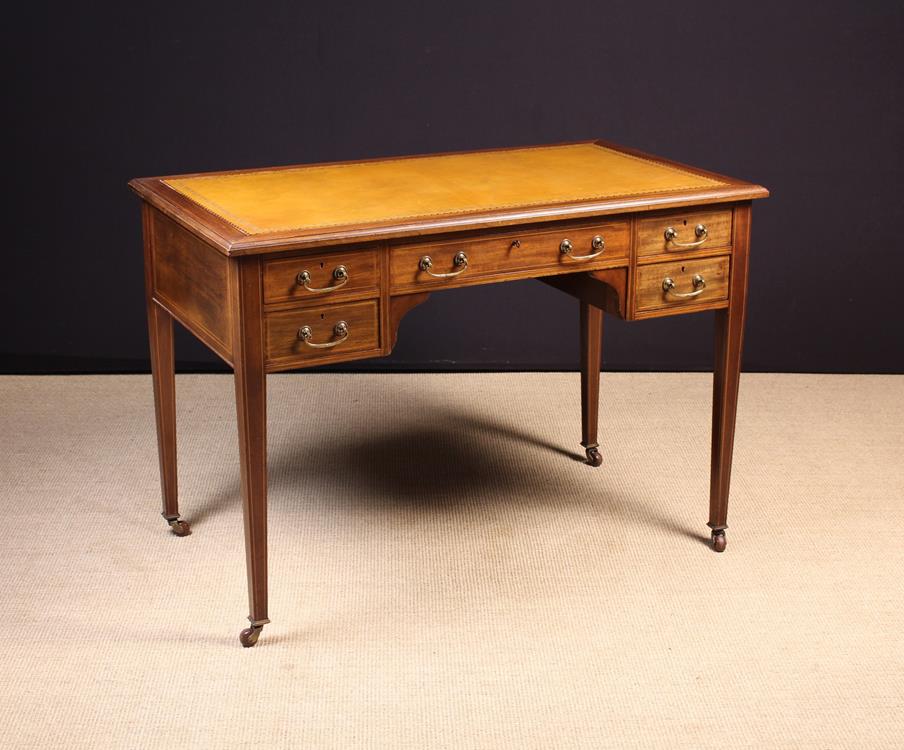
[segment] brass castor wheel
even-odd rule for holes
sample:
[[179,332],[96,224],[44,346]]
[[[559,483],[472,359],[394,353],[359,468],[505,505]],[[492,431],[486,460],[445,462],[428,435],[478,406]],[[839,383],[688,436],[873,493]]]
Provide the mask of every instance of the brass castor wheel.
[[725,551],[727,542],[726,539],[725,529],[721,530],[714,530],[712,533],[712,544],[715,551],[720,553]]
[[586,448],[587,463],[591,466],[598,467],[602,464],[602,456],[597,446]]
[[192,532],[188,523],[180,519],[176,518],[167,520],[171,528],[172,533],[177,536],[182,537],[190,535]]
[[251,627],[243,629],[240,634],[240,642],[243,647],[248,648],[252,647],[257,643],[264,625],[252,625]]

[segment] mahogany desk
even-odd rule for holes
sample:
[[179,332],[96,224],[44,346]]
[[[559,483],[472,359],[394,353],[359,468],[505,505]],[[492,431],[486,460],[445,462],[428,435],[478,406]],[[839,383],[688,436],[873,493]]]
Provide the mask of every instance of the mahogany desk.
[[239,637],[244,646],[254,645],[268,620],[267,579],[266,373],[390,354],[401,318],[434,290],[536,277],[580,301],[582,440],[590,466],[601,465],[597,425],[603,311],[630,320],[715,310],[715,352],[709,521],[715,550],[723,552],[745,308],[752,200],[769,195],[765,188],[598,141],[550,146],[133,180],[129,185],[142,199],[146,290],[164,515],[176,536],[189,535],[189,525],[180,518],[177,496],[173,321],[174,317],[234,368],[251,625]]

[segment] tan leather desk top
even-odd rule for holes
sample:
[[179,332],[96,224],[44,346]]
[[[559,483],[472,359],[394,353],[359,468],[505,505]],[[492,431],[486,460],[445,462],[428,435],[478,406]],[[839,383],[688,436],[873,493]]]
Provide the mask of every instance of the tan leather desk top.
[[446,215],[716,186],[724,182],[591,143],[470,153],[268,170],[168,179],[164,183],[248,234],[255,234],[414,219],[429,216]]
[[614,212],[757,198],[769,194],[760,186],[595,141],[556,145],[165,177],[133,179],[131,187],[155,206],[189,226],[229,255],[364,239],[411,236],[434,232],[605,214]]

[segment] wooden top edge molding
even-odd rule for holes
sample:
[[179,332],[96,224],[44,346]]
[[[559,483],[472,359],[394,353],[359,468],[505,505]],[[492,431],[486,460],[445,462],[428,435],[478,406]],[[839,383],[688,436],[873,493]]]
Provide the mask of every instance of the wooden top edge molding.
[[230,255],[276,250],[282,247],[390,238],[525,222],[534,222],[685,205],[766,198],[768,192],[759,186],[598,141],[554,145],[201,174],[131,180],[130,187],[150,203],[178,220]]

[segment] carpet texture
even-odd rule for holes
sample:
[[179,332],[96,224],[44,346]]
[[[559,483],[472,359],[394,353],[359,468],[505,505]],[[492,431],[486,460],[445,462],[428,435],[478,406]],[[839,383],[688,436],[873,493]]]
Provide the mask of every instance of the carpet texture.
[[604,465],[597,470],[582,463],[577,374],[353,375],[273,375],[269,377],[271,618],[256,649],[241,649],[237,638],[247,612],[233,384],[230,376],[178,377],[181,510],[195,533],[176,539],[161,518],[150,379],[144,376],[0,378],[0,555],[4,633],[0,662],[0,748],[623,748],[628,747],[901,748],[904,721],[904,377],[745,375],[742,380],[726,554],[717,555],[706,546],[711,378],[705,375],[603,374],[601,416]]

